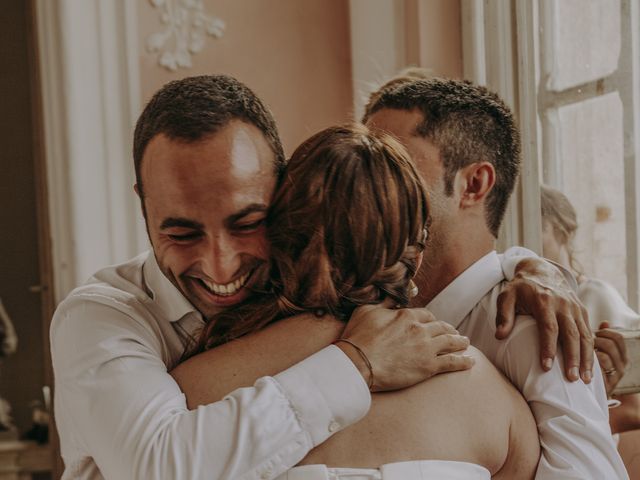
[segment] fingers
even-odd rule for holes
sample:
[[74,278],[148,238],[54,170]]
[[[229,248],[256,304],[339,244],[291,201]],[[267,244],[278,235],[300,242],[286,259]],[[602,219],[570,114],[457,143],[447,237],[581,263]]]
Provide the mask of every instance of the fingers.
[[621,357],[624,363],[628,363],[627,348],[624,339],[620,333],[613,330],[600,330],[596,333],[596,337],[607,338],[614,341],[617,347]]
[[[469,347],[469,340],[459,335],[455,328],[445,322],[437,321],[427,309],[393,309],[378,308],[359,310],[350,319],[342,338],[350,341],[366,352],[367,358],[376,373],[373,388],[377,391],[394,390],[410,386],[445,371],[453,371],[470,368],[474,361],[459,354],[455,359],[452,355]],[[342,342],[339,346],[354,363],[365,379],[370,374],[363,362],[352,349],[345,347]]]
[[470,343],[469,338],[455,334],[444,334],[434,338],[433,343],[438,355],[448,354],[465,350],[469,347]]
[[435,365],[436,372],[437,374],[470,369],[475,364],[475,360],[472,356],[457,354],[449,353],[451,354],[440,355],[436,360]]
[[504,290],[499,294],[497,301],[496,331],[495,335],[497,339],[503,339],[507,337],[513,328],[515,321],[515,316],[516,294],[515,290],[506,286]]
[[597,349],[599,354],[605,354],[610,358],[614,368],[621,374],[625,371],[626,363],[622,356],[617,344],[614,340],[605,337],[597,336],[595,340],[595,345]]
[[[424,308],[415,308],[405,309],[404,311],[413,315],[416,321],[423,323],[435,322],[437,320],[433,314],[428,309],[423,307]],[[444,322],[438,322],[441,323],[446,323]]]
[[[536,261],[517,268],[518,279],[509,283],[510,290],[506,290],[504,301],[511,307],[511,296],[515,296],[515,307],[510,310],[524,311],[532,315],[539,325],[541,348],[540,352],[542,368],[548,371],[552,366],[557,350],[558,336],[563,346],[563,353],[566,377],[572,382],[581,378],[587,383],[591,382],[593,365],[593,354],[592,335],[589,328],[588,313],[580,303],[575,294],[569,287],[563,274],[554,267],[542,261]],[[496,331],[496,338],[502,338],[503,331]],[[505,307],[500,314],[504,316],[510,314]]]
[[580,377],[586,384],[590,383],[593,377],[592,373],[593,369],[594,347],[592,336],[587,337],[581,335],[580,340]]
[[574,301],[578,306],[582,323],[591,333],[591,325],[589,317],[589,314],[587,309],[583,304],[577,297],[576,295],[573,295],[573,299]]
[[612,389],[611,378],[612,374],[615,369],[611,358],[605,353],[597,350],[596,354],[601,368],[607,394],[610,394]]
[[624,375],[624,367],[618,361],[617,365],[615,359],[603,350],[611,347],[611,344],[603,345],[604,342],[596,338],[596,341],[603,349],[596,352],[597,357],[601,367],[607,394],[610,395]]
[[554,312],[548,308],[547,309],[539,311],[535,317],[537,321],[541,345],[540,355],[541,365],[544,371],[548,371],[552,368],[554,359],[557,351],[558,333],[558,322]]
[[601,351],[596,352],[596,353],[599,363],[604,374],[605,371],[609,371],[614,368],[615,368],[612,360],[610,356],[605,353]]
[[593,376],[592,372],[593,370],[594,354],[594,343],[593,336],[588,321],[588,314],[586,310],[582,305],[579,304],[574,307],[574,314],[576,325],[578,329],[580,337],[580,376],[585,383],[590,383]]
[[565,375],[569,381],[575,381],[579,379],[579,369],[582,345],[580,332],[572,316],[566,312],[562,312],[557,315],[558,323],[562,331],[561,339],[563,347],[563,353],[565,369]]
[[423,324],[426,332],[429,336],[434,337],[447,334],[456,335],[459,333],[454,327],[449,324],[445,322],[438,321],[434,321],[424,324]]

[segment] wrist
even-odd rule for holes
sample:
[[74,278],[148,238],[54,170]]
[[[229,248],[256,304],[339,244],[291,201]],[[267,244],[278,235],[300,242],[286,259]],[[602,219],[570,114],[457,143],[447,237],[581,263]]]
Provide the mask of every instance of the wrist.
[[371,392],[373,385],[373,372],[371,364],[362,350],[350,341],[346,339],[339,339],[332,343],[342,350],[345,355],[350,359],[368,386]]

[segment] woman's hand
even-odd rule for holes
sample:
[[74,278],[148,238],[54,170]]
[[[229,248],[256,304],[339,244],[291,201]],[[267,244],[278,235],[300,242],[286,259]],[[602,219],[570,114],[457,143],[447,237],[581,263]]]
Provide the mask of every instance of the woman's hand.
[[350,345],[341,342],[337,344],[352,360],[365,379],[371,386],[371,391],[386,391],[408,387],[440,373],[469,369],[475,362],[473,358],[463,353],[469,345],[469,338],[461,336],[449,323],[439,321],[425,308],[388,309],[383,306],[371,306],[367,305],[355,310],[341,337],[357,345],[366,355],[372,367],[373,380],[368,367]]
[[626,345],[622,336],[619,332],[609,328],[608,322],[602,322],[599,329],[595,334],[595,344],[596,352],[603,374],[607,396],[611,394],[623,376],[628,362]]

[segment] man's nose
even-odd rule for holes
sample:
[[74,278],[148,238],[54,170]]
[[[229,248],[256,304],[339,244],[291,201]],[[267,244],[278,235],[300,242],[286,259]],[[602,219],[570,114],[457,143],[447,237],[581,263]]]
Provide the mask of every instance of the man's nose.
[[205,262],[206,273],[214,283],[224,284],[230,281],[238,270],[240,266],[239,262],[240,256],[235,246],[235,243],[229,235],[222,234],[211,238],[208,247]]

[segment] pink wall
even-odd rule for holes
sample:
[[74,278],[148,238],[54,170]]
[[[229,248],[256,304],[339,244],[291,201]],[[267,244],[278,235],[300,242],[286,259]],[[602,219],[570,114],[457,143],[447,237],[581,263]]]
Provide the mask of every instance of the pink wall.
[[417,0],[419,4],[420,42],[420,65],[432,69],[435,75],[456,78],[463,78],[461,22],[461,9],[460,0]]
[[417,65],[429,69],[434,75],[455,78],[462,78],[463,74],[461,21],[461,7],[460,0],[405,0],[405,56],[408,65]]
[[227,25],[223,38],[207,37],[204,50],[193,56],[193,68],[171,72],[157,64],[157,54],[148,53],[145,47],[148,35],[162,30],[159,13],[148,1],[139,1],[139,40],[141,47],[140,67],[142,98],[145,103],[155,91],[168,81],[192,75],[222,73],[233,75],[248,85],[269,105],[276,119],[287,154],[311,134],[327,126],[346,121],[352,110],[352,93],[349,24],[349,3],[343,0],[248,0],[239,1],[204,0],[206,13],[222,18]]

